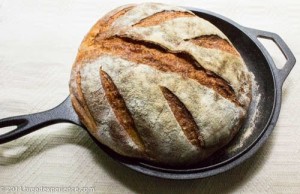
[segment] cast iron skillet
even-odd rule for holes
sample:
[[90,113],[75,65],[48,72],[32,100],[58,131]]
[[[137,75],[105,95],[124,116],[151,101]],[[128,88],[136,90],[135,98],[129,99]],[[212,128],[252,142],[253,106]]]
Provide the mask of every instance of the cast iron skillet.
[[[253,109],[259,109],[261,115],[254,121],[254,129],[251,135],[246,139],[241,138],[246,126],[242,127],[239,133],[226,148],[222,149],[205,161],[193,166],[178,168],[174,168],[166,166],[160,166],[142,161],[123,157],[117,154],[105,146],[101,144],[90,135],[93,140],[109,155],[124,165],[132,169],[145,174],[162,178],[173,179],[191,179],[207,177],[226,171],[240,164],[254,154],[262,145],[266,140],[272,131],[278,118],[281,104],[282,86],[284,81],[292,69],[296,62],[295,58],[290,50],[281,38],[276,34],[268,32],[244,27],[222,16],[208,11],[192,8],[188,8],[196,14],[212,23],[225,33],[235,46],[242,56],[251,72],[255,75],[255,79],[258,85],[258,91],[261,96],[260,102],[257,107],[252,103],[250,106],[250,112],[256,111]],[[81,123],[71,104],[69,97],[58,106],[50,110],[39,113],[8,118],[0,120],[0,127],[17,126],[16,129],[0,136],[0,144],[8,142],[30,133],[36,130],[49,125],[62,122],[69,122],[85,128]],[[271,57],[263,46],[257,39],[259,37],[269,39],[275,42],[282,52],[287,60],[285,66],[281,69],[277,69]],[[232,152],[225,151],[227,148],[241,143],[242,140],[242,145]],[[252,118],[247,117],[248,121]]]

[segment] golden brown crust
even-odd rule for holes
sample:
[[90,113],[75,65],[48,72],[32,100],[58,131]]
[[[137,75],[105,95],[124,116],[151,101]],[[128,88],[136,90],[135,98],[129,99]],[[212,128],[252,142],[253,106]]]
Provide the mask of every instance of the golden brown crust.
[[108,29],[114,21],[123,15],[134,7],[134,5],[129,5],[121,9],[119,8],[118,8],[109,13],[97,22],[91,29],[85,37],[80,46],[78,54],[76,60],[78,65],[78,61],[82,61],[82,57],[85,57],[85,52],[83,51],[89,50],[93,50],[97,44],[94,39],[102,39]]
[[93,117],[90,112],[85,102],[81,87],[81,77],[79,72],[75,72],[76,76],[73,76],[75,80],[73,81],[77,84],[75,87],[71,87],[71,99],[73,106],[75,110],[78,114],[81,120],[85,125],[85,126],[94,131],[96,130],[96,124]]
[[[91,116],[86,114],[86,112],[83,108],[82,105],[80,105],[76,97],[73,94],[69,95],[71,96],[71,101],[74,109],[77,113],[80,119],[87,128],[95,130],[96,128],[96,124],[92,118],[91,117]],[[87,113],[89,114],[89,112]]]

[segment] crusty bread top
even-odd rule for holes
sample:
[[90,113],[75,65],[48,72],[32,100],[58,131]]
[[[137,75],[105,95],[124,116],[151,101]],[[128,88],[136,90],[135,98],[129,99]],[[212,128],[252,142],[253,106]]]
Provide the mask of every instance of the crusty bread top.
[[105,16],[95,24],[83,41],[80,47],[77,58],[73,66],[70,84],[70,91],[73,105],[81,120],[94,136],[101,142],[121,154],[126,156],[143,158],[165,164],[178,165],[194,163],[207,157],[221,147],[227,144],[237,132],[246,114],[251,98],[251,77],[239,53],[225,35],[213,25],[207,21],[182,8],[154,3],[147,3],[136,5],[130,5],[118,8]]

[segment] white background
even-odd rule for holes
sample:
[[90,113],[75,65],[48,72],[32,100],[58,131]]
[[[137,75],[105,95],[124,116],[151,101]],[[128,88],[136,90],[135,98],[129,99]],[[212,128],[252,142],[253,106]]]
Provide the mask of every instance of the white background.
[[[123,167],[106,155],[96,146],[82,129],[68,124],[60,124],[45,128],[13,142],[0,146],[0,186],[65,186],[94,187],[97,193],[219,193],[300,193],[300,86],[299,77],[300,69],[298,63],[284,84],[282,108],[278,123],[267,142],[254,157],[236,168],[220,175],[200,180],[184,181],[177,181],[163,180],[146,176]],[[31,0],[0,0],[0,118],[36,112],[51,108],[63,101],[68,94],[68,83],[71,66],[75,58],[79,44],[92,25],[107,12],[123,4],[145,1],[55,0],[45,0],[41,1]],[[300,58],[300,1],[287,0],[283,1],[246,1],[190,0],[178,1],[164,1],[165,3],[206,9],[223,15],[242,25],[277,33],[285,40],[297,58]],[[282,55],[275,48],[269,48],[270,52],[276,62],[282,65],[284,61]]]

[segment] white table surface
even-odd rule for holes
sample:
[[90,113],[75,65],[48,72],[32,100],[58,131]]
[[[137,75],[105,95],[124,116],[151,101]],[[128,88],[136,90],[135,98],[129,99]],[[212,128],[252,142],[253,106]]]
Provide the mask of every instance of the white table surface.
[[[238,167],[219,175],[205,179],[188,181],[178,181],[164,180],[146,176],[128,169],[119,164],[106,155],[91,141],[86,132],[79,128],[69,124],[59,124],[47,127],[17,140],[0,146],[0,189],[6,189],[10,186],[17,186],[21,188],[47,187],[91,187],[95,189],[95,193],[174,193],[300,193],[300,69],[297,63],[283,86],[283,100],[279,120],[272,134],[264,146],[250,159]],[[0,0],[0,118],[46,110],[53,107],[63,101],[68,94],[68,83],[71,66],[75,58],[79,44],[91,26],[104,14],[114,8],[123,4],[143,1],[60,0],[45,0],[41,1],[29,0]],[[168,1],[163,2],[171,4],[196,7],[213,11],[232,19],[242,25],[277,33],[285,40],[297,58],[300,58],[300,1],[285,0],[285,1],[258,0],[252,1],[233,0],[229,1],[207,0]],[[276,62],[283,64],[282,55],[271,47],[270,52]]]

